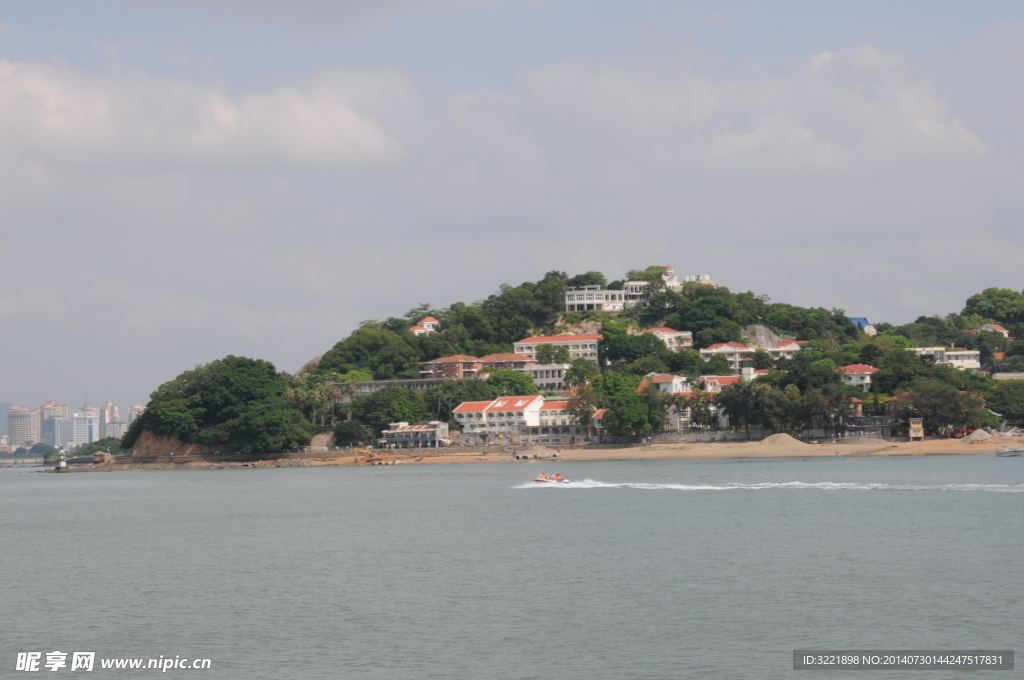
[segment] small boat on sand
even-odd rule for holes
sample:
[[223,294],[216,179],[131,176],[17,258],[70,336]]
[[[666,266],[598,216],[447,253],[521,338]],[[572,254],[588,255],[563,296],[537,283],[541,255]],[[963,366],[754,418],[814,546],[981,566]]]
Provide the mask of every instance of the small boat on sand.
[[1024,453],[1024,448],[1010,449],[1009,447],[1003,446],[995,455],[999,457],[1021,457]]
[[549,483],[553,484],[564,483],[568,483],[568,480],[556,475],[550,475],[540,474],[534,481],[538,483]]

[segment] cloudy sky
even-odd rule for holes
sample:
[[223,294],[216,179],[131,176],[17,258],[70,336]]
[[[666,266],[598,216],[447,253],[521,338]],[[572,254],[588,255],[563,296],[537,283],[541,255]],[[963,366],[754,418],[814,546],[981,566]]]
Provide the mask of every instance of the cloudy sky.
[[967,296],[991,285],[1020,289],[1024,176],[1024,4],[1008,1],[720,2],[563,0],[55,0],[4,4],[0,18],[0,401],[143,402],[154,387],[184,369],[231,353],[264,358],[291,372],[344,337],[362,320],[403,313],[417,304],[480,300],[506,283],[538,279],[548,270],[623,272],[650,264],[673,264],[680,274],[709,273],[723,285],[806,306],[840,307],[855,315],[896,322],[959,310]]

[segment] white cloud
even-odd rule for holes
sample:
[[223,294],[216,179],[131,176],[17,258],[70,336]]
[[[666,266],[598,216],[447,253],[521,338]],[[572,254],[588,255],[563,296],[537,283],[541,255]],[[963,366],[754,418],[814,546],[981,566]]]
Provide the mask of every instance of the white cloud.
[[372,113],[388,107],[415,116],[416,99],[406,78],[391,72],[370,74],[335,71],[321,74],[302,88],[284,87],[265,92],[233,93],[187,81],[122,71],[90,75],[65,65],[0,61],[0,142],[5,150],[6,162],[18,161],[48,169],[107,170],[154,170],[216,166],[291,165],[354,167],[390,162],[403,155],[403,145],[386,131]]

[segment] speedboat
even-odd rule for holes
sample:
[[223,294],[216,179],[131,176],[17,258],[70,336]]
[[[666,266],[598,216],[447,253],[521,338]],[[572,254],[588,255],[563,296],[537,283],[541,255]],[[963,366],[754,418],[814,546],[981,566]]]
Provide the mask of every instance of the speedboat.
[[544,477],[538,476],[534,481],[538,483],[550,483],[554,484],[561,483],[568,483],[568,480],[563,478],[564,479],[557,480],[552,477]]

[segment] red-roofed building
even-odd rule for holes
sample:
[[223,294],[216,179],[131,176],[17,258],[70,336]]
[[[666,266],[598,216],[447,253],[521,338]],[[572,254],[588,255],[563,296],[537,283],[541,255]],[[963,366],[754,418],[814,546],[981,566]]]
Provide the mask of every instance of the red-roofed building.
[[783,341],[772,347],[766,350],[774,360],[785,358],[786,359],[792,358],[808,341],[797,341],[790,340]]
[[716,393],[726,386],[740,382],[741,376],[710,376],[701,376],[700,379],[702,385],[702,389],[710,393]]
[[871,384],[871,375],[879,371],[880,369],[867,365],[861,364],[853,364],[841,367],[841,378],[844,384],[850,386],[859,387],[865,392],[869,391]]
[[440,322],[434,318],[429,316],[422,319],[415,325],[409,328],[409,331],[417,335],[423,335],[435,332],[439,329]]
[[569,351],[571,359],[586,358],[597,362],[597,344],[604,336],[594,334],[582,335],[567,334],[552,336],[534,336],[526,338],[514,343],[515,353],[535,359],[537,348],[545,344],[557,347],[566,347]]
[[753,355],[755,349],[742,343],[734,342],[727,343],[717,343],[700,350],[701,357],[706,361],[710,361],[715,355],[722,355],[728,360],[733,371],[738,373],[740,368],[740,361]]
[[[590,428],[580,427],[572,423],[571,401],[563,398],[546,398],[539,396],[513,396],[500,398],[489,402],[466,402],[453,409],[453,417],[462,427],[463,435],[476,435],[486,439],[495,435],[501,435],[510,439],[514,437],[521,441],[544,444],[570,444],[579,442],[590,433]],[[599,430],[603,428],[603,423],[591,425]]]
[[533,358],[526,356],[513,353],[499,353],[495,354],[486,355],[480,359],[485,369],[500,370],[500,369],[523,370],[538,363]]
[[653,334],[664,342],[672,351],[678,351],[692,346],[692,333],[689,331],[677,331],[673,329],[664,327],[646,329],[645,333]]
[[687,392],[691,389],[689,382],[685,377],[671,374],[663,374],[651,373],[644,377],[637,389],[638,394],[644,394],[648,388],[653,385],[661,392],[676,394]]
[[454,355],[436,359],[422,364],[420,374],[425,377],[453,379],[462,379],[475,377],[485,365],[480,358],[464,355]]
[[989,323],[983,325],[977,330],[981,331],[992,332],[1000,333],[1004,337],[1009,337],[1009,331],[1002,326],[998,324],[987,324]]

